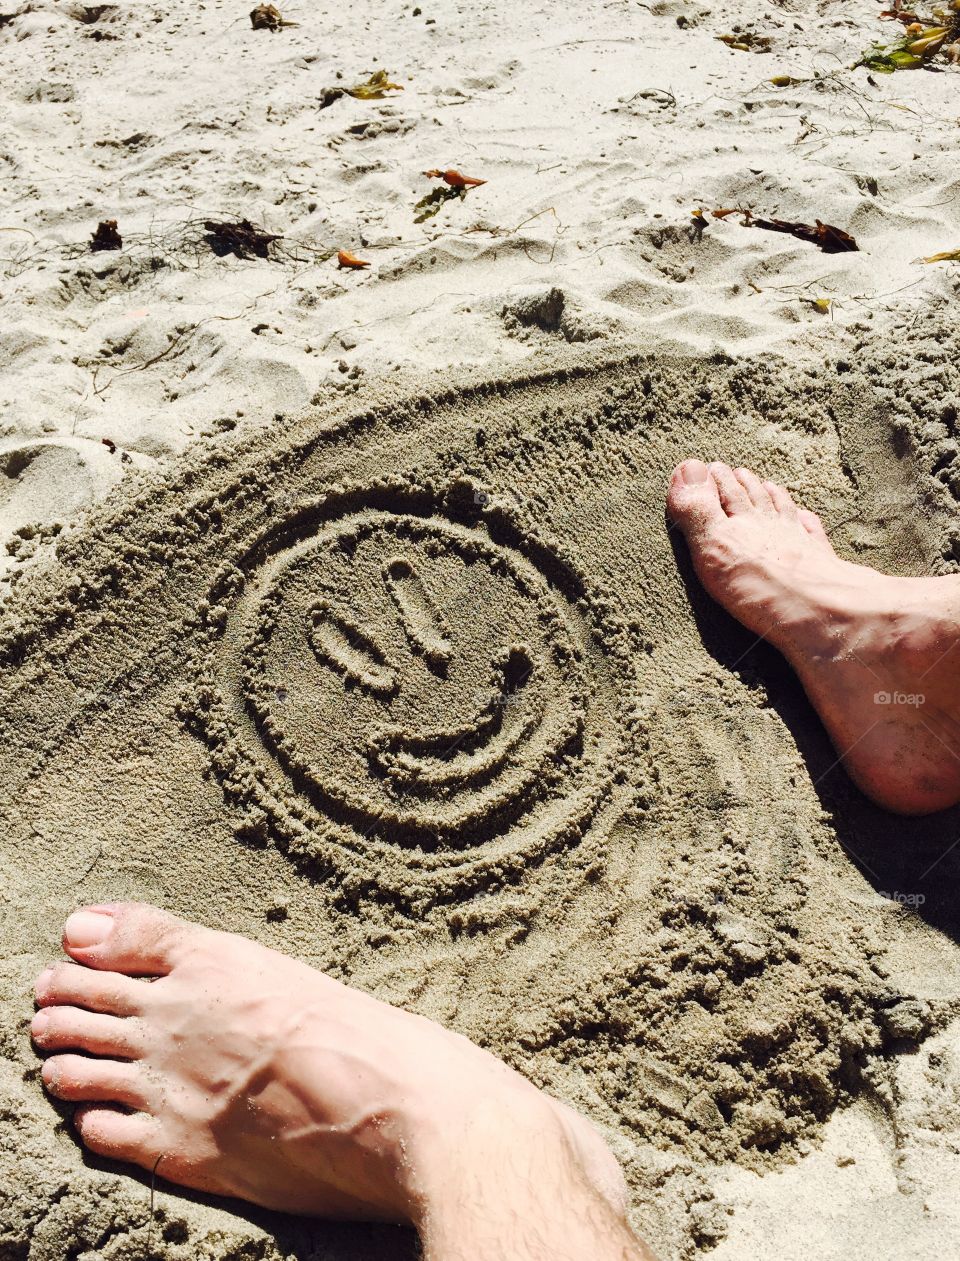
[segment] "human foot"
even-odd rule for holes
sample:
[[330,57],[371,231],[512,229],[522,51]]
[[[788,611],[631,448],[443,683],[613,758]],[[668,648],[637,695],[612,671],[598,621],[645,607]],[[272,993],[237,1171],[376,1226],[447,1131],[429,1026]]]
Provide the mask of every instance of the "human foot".
[[[454,1178],[474,1140],[481,1163],[502,1142],[521,1160],[528,1144],[548,1153],[616,1220],[623,1218],[625,1189],[618,1165],[587,1121],[541,1093],[492,1055],[428,1020],[394,1008],[245,938],[192,925],[146,905],[121,904],[86,908],[67,919],[63,946],[74,960],[49,967],[37,980],[33,1037],[40,1050],[52,1053],[41,1070],[47,1090],[65,1100],[83,1103],[74,1120],[85,1146],[100,1155],[133,1162],[176,1183],[290,1212],[323,1216],[411,1221],[423,1228],[437,1218],[438,1189]],[[472,1181],[478,1170],[470,1163],[462,1176]]]
[[775,645],[794,667],[849,773],[870,798],[898,813],[922,815],[960,802],[960,576],[914,578],[885,575],[837,557],[816,514],[797,508],[787,490],[744,469],[687,459],[674,470],[668,495],[668,513],[686,536],[698,576],[709,594],[751,631]]

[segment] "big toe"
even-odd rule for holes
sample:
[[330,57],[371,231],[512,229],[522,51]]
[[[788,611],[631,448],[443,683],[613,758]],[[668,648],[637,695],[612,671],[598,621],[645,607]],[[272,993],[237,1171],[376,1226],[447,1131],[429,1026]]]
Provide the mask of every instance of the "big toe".
[[703,532],[723,519],[724,515],[717,486],[706,464],[697,459],[688,459],[679,464],[673,471],[667,497],[668,516],[689,538]]
[[201,930],[155,907],[134,902],[81,908],[68,917],[63,930],[63,948],[78,962],[94,968],[114,970],[132,975],[161,976],[169,973],[193,936]]

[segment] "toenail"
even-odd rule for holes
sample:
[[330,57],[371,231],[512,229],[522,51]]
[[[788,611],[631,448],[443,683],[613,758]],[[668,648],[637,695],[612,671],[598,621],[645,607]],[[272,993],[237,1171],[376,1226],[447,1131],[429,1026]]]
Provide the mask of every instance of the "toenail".
[[104,942],[114,926],[111,917],[95,912],[79,911],[69,915],[64,928],[64,939],[66,944],[76,949],[81,949],[95,946]]
[[47,1011],[43,1010],[36,1013],[33,1018],[31,1024],[31,1030],[32,1036],[36,1039],[42,1037],[49,1025],[49,1015]]
[[686,461],[681,467],[681,472],[684,482],[689,485],[701,484],[707,481],[709,476],[709,472],[706,466],[700,461]]

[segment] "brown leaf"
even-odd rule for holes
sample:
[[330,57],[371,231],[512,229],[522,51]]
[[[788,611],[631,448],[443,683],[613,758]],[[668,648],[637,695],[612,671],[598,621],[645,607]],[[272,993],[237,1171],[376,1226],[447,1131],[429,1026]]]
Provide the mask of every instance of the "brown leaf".
[[370,262],[359,259],[347,251],[341,249],[337,256],[339,269],[363,269],[371,266]]
[[423,172],[426,177],[442,179],[449,187],[456,188],[477,187],[486,184],[485,180],[465,176],[456,170],[450,169],[443,171],[435,169]]
[[275,32],[284,27],[298,26],[298,23],[284,19],[277,8],[271,4],[261,4],[251,11],[250,18],[253,29],[266,29]]

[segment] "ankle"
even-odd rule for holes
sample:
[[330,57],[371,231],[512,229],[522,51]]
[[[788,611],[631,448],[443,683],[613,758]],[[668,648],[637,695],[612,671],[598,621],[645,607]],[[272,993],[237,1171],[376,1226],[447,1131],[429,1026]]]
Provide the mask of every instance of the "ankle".
[[519,1090],[514,1095],[486,1102],[454,1120],[445,1118],[442,1140],[418,1160],[418,1205],[414,1223],[421,1235],[426,1259],[467,1256],[473,1261],[500,1261],[505,1254],[522,1261],[546,1254],[560,1261],[588,1256],[600,1261],[642,1261],[650,1255],[634,1238],[626,1219],[626,1187],[614,1160],[597,1133],[592,1151],[588,1127],[571,1126],[561,1106],[536,1093]]

